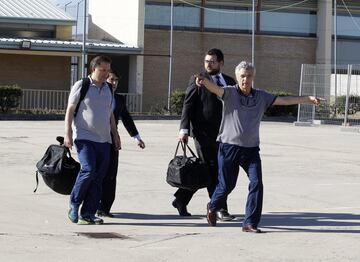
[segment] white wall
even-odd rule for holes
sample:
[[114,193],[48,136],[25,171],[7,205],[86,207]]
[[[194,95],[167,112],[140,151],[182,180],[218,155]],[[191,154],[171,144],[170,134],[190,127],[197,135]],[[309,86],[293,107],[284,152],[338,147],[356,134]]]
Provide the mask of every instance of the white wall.
[[118,40],[125,43],[125,44],[139,47],[143,47],[144,15],[144,0],[89,0],[89,13],[92,18],[92,22]]

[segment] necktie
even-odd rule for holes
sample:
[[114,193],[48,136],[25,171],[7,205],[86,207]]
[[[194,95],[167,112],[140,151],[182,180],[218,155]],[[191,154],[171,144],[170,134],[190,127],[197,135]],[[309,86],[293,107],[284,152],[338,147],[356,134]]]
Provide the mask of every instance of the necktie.
[[224,86],[220,80],[220,76],[218,75],[215,76],[216,80],[216,84],[219,86]]

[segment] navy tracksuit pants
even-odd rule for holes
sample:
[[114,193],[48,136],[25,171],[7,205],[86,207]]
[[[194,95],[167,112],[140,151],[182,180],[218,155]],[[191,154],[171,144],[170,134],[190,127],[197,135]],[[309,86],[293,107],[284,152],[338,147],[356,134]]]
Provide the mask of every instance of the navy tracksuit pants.
[[95,215],[96,211],[98,208],[102,192],[102,182],[108,168],[110,147],[111,143],[99,143],[87,140],[77,140],[76,138],[74,142],[78,153],[78,157],[81,165],[81,169],[78,175],[70,196],[70,205],[79,207],[82,203],[80,214],[84,217]]
[[260,221],[262,209],[263,197],[263,189],[262,176],[261,161],[259,153],[259,147],[254,147],[248,148],[235,145],[220,143],[219,145],[218,158],[218,168],[219,172],[218,177],[218,184],[212,196],[209,207],[210,211],[216,211],[220,209],[227,197],[235,187],[237,180],[239,171],[239,167],[242,167],[250,180],[248,188],[249,191],[246,206],[245,217],[243,225],[252,225],[257,227]]

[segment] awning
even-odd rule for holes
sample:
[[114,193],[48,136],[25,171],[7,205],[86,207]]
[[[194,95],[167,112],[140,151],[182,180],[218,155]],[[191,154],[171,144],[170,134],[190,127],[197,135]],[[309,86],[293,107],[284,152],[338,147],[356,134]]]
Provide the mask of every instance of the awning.
[[[0,49],[19,50],[43,51],[64,52],[77,52],[81,53],[83,43],[80,41],[66,41],[58,40],[36,39],[14,38],[0,38]],[[104,41],[94,40],[87,40],[86,45],[86,52],[90,54],[92,53],[115,54],[141,54],[142,49],[138,47],[130,45]]]

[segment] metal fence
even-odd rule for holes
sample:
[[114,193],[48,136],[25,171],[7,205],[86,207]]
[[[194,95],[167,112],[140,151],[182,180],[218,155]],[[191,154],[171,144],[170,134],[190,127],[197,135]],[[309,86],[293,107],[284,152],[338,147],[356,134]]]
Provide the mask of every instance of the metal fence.
[[[27,89],[23,89],[23,94],[20,101],[19,110],[42,111],[46,113],[50,113],[54,112],[59,113],[65,113],[67,105],[68,98],[70,91],[62,90],[45,90]],[[126,99],[126,103],[129,113],[136,113],[141,112],[142,95],[134,93],[121,93],[121,95],[124,95]]]
[[142,96],[141,94],[131,93],[119,93],[124,96],[125,96],[127,108],[130,113],[141,113],[142,111]]
[[299,95],[313,95],[325,98],[326,102],[319,106],[309,105],[299,105],[298,110],[298,116],[297,121],[301,122],[330,124],[349,125],[360,125],[360,65],[356,65],[338,66],[336,70],[337,74],[335,76],[335,71],[333,65],[318,64],[312,65],[303,63],[301,71],[300,88]]

